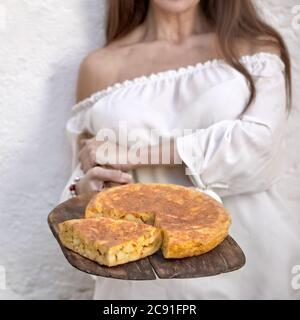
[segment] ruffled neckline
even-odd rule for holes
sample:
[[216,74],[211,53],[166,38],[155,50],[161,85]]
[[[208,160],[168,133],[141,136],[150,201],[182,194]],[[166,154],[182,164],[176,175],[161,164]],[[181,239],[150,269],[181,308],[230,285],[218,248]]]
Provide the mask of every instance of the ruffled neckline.
[[[103,97],[117,90],[125,88],[130,87],[137,84],[142,84],[165,79],[174,78],[183,75],[190,74],[209,67],[213,67],[222,65],[226,64],[228,66],[232,68],[224,59],[211,59],[205,62],[169,70],[153,73],[149,75],[145,76],[140,76],[136,77],[131,80],[127,80],[120,82],[118,82],[102,90],[97,91],[89,97],[79,102],[73,106],[72,111],[77,112],[93,105],[99,100]],[[281,68],[284,68],[284,63],[278,55],[271,53],[265,52],[261,52],[250,55],[244,55],[239,58],[241,62],[246,65],[251,63],[253,71],[257,68],[262,58],[266,58],[271,59],[275,61],[280,64]]]

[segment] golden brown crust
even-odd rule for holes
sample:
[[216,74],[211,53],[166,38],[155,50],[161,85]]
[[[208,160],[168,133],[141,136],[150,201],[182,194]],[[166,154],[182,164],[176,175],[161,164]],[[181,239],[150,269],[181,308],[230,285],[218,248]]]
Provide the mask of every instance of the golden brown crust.
[[86,219],[70,220],[59,224],[59,236],[62,243],[68,248],[78,253],[83,256],[95,261],[102,265],[111,266],[122,264],[140,259],[152,254],[160,248],[162,240],[161,230],[157,228],[144,224],[140,224],[123,220],[119,220],[107,218],[99,218],[95,219]]
[[117,219],[123,219],[152,224],[162,229],[164,236],[162,251],[165,258],[180,258],[202,254],[211,250],[221,243],[228,234],[228,230],[231,222],[230,216],[224,207],[214,199],[205,194],[192,189],[177,185],[165,184],[130,184],[109,189],[96,195],[92,200],[86,209],[85,217],[89,218],[105,216]]

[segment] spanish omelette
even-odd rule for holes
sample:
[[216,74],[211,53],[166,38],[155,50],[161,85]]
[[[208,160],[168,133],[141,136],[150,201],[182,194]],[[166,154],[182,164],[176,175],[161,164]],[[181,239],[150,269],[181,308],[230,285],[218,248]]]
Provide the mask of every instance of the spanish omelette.
[[109,217],[115,219],[123,219],[140,223],[153,225],[163,231],[162,253],[165,258],[181,258],[203,254],[213,249],[226,238],[231,222],[230,216],[226,209],[218,202],[209,196],[194,189],[189,188],[177,185],[165,184],[145,184],[137,183],[114,187],[101,192],[94,196],[87,207],[85,213],[85,218],[90,218]]

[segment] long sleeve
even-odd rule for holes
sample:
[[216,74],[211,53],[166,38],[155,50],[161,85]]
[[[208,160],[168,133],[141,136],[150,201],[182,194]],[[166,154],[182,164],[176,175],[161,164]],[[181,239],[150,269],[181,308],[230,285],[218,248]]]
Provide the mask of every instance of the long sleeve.
[[68,200],[71,196],[69,189],[70,184],[73,183],[76,177],[82,177],[84,174],[81,169],[79,164],[78,155],[78,138],[80,134],[86,133],[92,134],[93,131],[90,113],[92,109],[91,108],[96,101],[97,96],[91,96],[91,97],[79,103],[73,107],[73,115],[68,121],[66,125],[66,130],[68,139],[71,146],[72,154],[72,174],[60,196],[60,202]]
[[271,64],[256,66],[251,72],[254,79],[257,92],[256,97],[246,111],[239,119],[227,120],[216,123],[211,126],[177,138],[177,150],[182,160],[187,167],[189,173],[199,188],[205,188],[214,190],[222,197],[251,192],[253,193],[266,190],[277,181],[278,174],[282,171],[284,160],[284,135],[287,117],[286,112],[286,96],[284,70],[284,66],[279,58]]

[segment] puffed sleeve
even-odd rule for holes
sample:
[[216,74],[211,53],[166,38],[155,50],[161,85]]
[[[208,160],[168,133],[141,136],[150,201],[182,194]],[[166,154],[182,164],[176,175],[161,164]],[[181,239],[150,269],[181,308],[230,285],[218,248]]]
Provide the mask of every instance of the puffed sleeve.
[[73,183],[76,177],[81,177],[84,175],[80,167],[78,157],[79,150],[78,149],[78,141],[79,135],[84,133],[92,135],[93,131],[91,119],[91,115],[92,107],[96,102],[98,98],[97,95],[94,95],[82,101],[77,104],[72,108],[73,114],[66,124],[66,129],[67,137],[71,146],[72,154],[72,173],[65,187],[60,196],[60,202],[65,201],[71,197],[69,189],[70,184]]
[[66,130],[68,139],[72,149],[72,168],[74,169],[78,163],[78,139],[80,134],[86,133],[93,136],[93,130],[91,118],[92,107],[96,102],[95,96],[91,96],[91,97],[87,99],[80,102],[72,108],[73,115],[68,121],[66,125]]
[[279,57],[270,55],[268,60],[252,62],[248,61],[249,69],[254,79],[257,92],[255,99],[241,117],[237,119],[218,122],[205,129],[200,129],[190,134],[178,137],[176,141],[178,153],[185,164],[192,179],[197,186],[203,189],[211,189],[222,197],[251,192],[254,193],[266,190],[276,182],[282,171],[284,160],[284,136],[287,118],[286,105],[286,95],[284,69],[284,65]]

